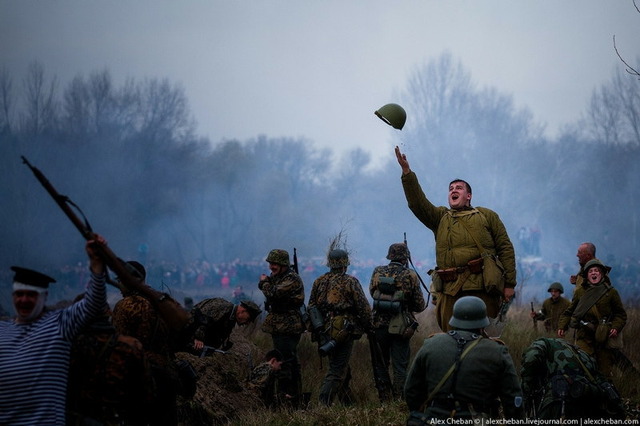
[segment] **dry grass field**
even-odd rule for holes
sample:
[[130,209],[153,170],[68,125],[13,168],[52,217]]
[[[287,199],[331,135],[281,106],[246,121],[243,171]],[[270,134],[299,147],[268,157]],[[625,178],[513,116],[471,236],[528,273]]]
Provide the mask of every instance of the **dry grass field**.
[[[303,370],[303,391],[311,393],[311,402],[306,409],[270,411],[262,409],[236,413],[233,420],[228,424],[248,426],[289,425],[404,425],[408,414],[406,406],[401,400],[382,405],[378,400],[372,376],[368,344],[365,337],[356,343],[351,361],[352,373],[352,388],[356,402],[349,407],[338,404],[328,408],[318,404],[318,391],[326,370],[326,361],[319,358],[316,344],[311,342],[309,335],[304,335],[299,346],[299,353]],[[513,306],[509,311],[506,324],[502,332],[501,338],[509,348],[517,369],[519,370],[522,353],[534,339],[544,335],[544,327],[540,323],[536,332],[529,314],[529,308]],[[636,338],[640,330],[640,315],[637,308],[628,309],[628,322],[623,334],[625,347],[623,351],[636,367],[640,367],[640,339]],[[633,409],[630,418],[638,419],[635,409],[639,402],[640,383],[618,373],[614,378],[615,385]],[[412,340],[412,355],[416,352],[426,337],[439,331],[434,319],[432,306],[419,316],[420,328]],[[271,343],[270,336],[261,332],[255,328],[247,337],[264,351],[269,350]]]

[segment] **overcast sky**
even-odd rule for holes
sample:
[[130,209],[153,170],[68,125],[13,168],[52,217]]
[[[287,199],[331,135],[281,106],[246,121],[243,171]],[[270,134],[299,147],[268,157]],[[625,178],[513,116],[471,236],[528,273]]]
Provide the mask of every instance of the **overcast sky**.
[[410,74],[420,65],[448,50],[466,68],[479,86],[495,86],[500,92],[513,95],[517,106],[530,108],[537,120],[547,124],[548,135],[553,137],[561,125],[575,121],[585,108],[594,88],[609,80],[615,67],[622,67],[614,52],[612,38],[615,34],[620,52],[633,63],[640,54],[640,17],[631,0],[487,0],[469,1],[317,0],[258,1],[182,0],[88,1],[0,0],[0,63],[15,75],[23,76],[30,62],[38,60],[65,85],[76,75],[108,69],[119,85],[126,78],[165,78],[184,87],[198,125],[198,133],[215,143],[223,139],[247,139],[262,134],[272,137],[306,137],[319,147],[332,147],[338,152],[359,147],[371,152],[375,159],[390,155],[398,133],[376,118],[372,112],[387,102],[396,102]]

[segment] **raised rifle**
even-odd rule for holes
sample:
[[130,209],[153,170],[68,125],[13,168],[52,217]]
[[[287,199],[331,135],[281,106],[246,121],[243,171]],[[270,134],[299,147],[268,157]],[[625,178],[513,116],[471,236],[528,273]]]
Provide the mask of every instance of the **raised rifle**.
[[[300,306],[299,310],[303,323],[307,328],[309,323],[310,319],[310,318],[306,305],[304,303]],[[293,253],[293,269],[297,275],[299,275],[299,271],[297,255],[297,250],[294,246]]]
[[298,262],[297,255],[297,250],[294,246],[293,253],[293,268],[296,274],[299,274]]
[[[181,305],[166,293],[160,292],[145,284],[143,279],[135,268],[115,255],[113,251],[106,245],[97,245],[97,250],[100,256],[106,264],[118,277],[123,287],[132,292],[136,292],[150,301],[172,330],[181,330],[189,319],[189,313],[184,310]],[[57,191],[40,170],[30,164],[26,158],[22,156],[23,163],[27,165],[41,184],[79,231],[86,240],[93,240],[95,235],[86,217],[79,207],[66,196],[58,193]],[[71,207],[72,206],[81,214],[83,221],[78,217]]]

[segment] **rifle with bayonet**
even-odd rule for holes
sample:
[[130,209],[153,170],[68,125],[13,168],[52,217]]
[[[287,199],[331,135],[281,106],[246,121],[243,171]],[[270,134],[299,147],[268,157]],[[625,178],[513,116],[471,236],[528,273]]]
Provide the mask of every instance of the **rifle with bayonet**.
[[[166,293],[160,292],[145,284],[144,280],[135,268],[115,255],[113,251],[106,245],[99,245],[97,249],[99,254],[110,270],[116,274],[121,284],[128,290],[139,294],[151,302],[172,330],[180,330],[188,321],[189,315],[181,306],[181,305]],[[40,170],[30,164],[26,158],[22,156],[23,163],[27,165],[41,184],[86,240],[93,240],[95,235],[86,217],[80,208],[65,195],[60,195]],[[71,207],[75,208],[81,214],[83,221],[79,218]]]

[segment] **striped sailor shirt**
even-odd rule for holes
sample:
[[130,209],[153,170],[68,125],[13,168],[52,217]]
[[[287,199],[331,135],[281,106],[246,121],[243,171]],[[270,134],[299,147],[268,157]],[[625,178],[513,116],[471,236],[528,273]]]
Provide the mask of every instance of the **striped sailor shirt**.
[[84,299],[64,309],[47,312],[33,323],[19,324],[13,321],[0,321],[0,425],[65,425],[65,402],[71,343],[74,338],[84,325],[102,311],[106,306],[105,276],[92,275]]

